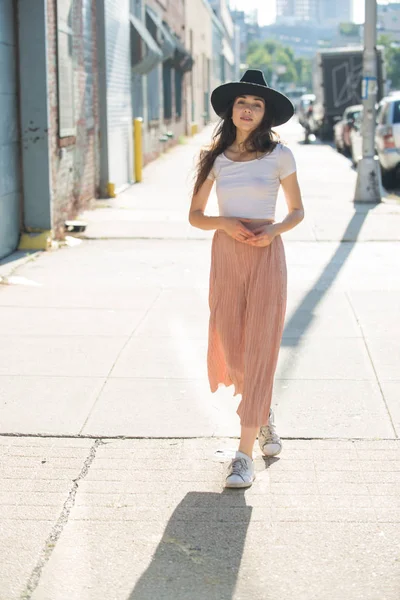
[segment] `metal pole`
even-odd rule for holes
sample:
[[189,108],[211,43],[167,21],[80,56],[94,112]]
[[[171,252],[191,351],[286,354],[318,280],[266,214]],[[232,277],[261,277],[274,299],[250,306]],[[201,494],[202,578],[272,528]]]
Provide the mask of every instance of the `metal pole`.
[[379,163],[375,153],[375,131],[377,92],[377,62],[376,39],[377,13],[377,0],[365,0],[364,50],[363,59],[363,77],[362,86],[363,114],[362,131],[363,141],[362,146],[363,156],[358,165],[357,179],[354,202],[380,203],[381,199],[381,176]]

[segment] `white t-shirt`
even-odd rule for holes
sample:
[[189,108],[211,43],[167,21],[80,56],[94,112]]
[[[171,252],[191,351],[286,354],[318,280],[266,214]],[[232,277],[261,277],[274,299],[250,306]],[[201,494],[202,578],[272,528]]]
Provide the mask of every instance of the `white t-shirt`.
[[216,190],[220,216],[262,219],[275,219],[275,211],[277,198],[281,180],[288,176],[296,171],[296,164],[292,151],[287,147],[279,143],[271,153],[250,161],[239,162],[228,159],[224,153],[218,156],[207,178],[216,181]]

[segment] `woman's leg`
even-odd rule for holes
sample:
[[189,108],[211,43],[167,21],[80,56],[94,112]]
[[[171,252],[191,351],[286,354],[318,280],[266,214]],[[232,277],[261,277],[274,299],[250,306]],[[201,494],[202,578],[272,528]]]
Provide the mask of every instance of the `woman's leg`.
[[241,434],[239,447],[239,451],[242,452],[251,458],[252,458],[254,444],[260,427],[247,427],[241,426]]
[[270,246],[261,249],[253,248],[257,253],[254,257],[253,270],[248,282],[247,294],[244,381],[242,400],[238,408],[238,413],[241,419],[242,428],[259,428],[268,423],[274,379],[283,331],[286,308],[286,297],[287,279],[285,255],[282,241],[279,235],[274,240]]
[[212,392],[216,391],[221,383],[230,386],[233,382],[235,389],[235,393],[242,393],[244,366],[244,333],[246,309],[245,290],[242,271],[239,262],[243,244],[234,240],[224,233],[218,231],[213,240],[210,279],[209,301],[210,311],[207,361],[210,386]]

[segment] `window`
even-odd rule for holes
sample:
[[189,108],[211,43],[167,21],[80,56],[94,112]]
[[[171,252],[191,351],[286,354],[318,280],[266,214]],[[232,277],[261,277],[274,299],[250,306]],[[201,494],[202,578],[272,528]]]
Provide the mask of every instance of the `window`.
[[175,108],[177,118],[182,116],[182,85],[183,75],[182,71],[179,70],[175,70]]
[[[147,74],[147,95],[148,117],[148,121],[160,120],[160,96],[161,92],[160,87],[160,71],[158,66],[157,66]],[[155,41],[157,41],[157,28],[155,23],[150,17],[148,13],[146,13],[146,26]]]
[[171,80],[172,70],[171,65],[167,62],[163,62],[163,81],[164,103],[164,119],[172,119],[172,85]]
[[74,0],[57,0],[57,59],[58,93],[59,127],[59,137],[73,136],[76,134],[74,96],[74,81],[73,34],[72,24],[73,18]]
[[393,123],[395,124],[400,123],[400,100],[398,100],[394,102],[393,111]]
[[148,116],[148,121],[156,120],[160,120],[160,93],[159,72],[159,68],[157,67],[147,74],[147,94]]

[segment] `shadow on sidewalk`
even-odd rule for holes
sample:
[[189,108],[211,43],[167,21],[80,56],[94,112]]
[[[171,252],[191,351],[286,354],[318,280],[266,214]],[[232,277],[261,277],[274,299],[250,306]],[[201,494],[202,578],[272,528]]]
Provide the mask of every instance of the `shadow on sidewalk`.
[[189,492],[173,512],[150,564],[137,583],[128,600],[148,600],[152,598],[159,600],[229,600],[233,597],[252,511],[252,507],[246,505],[244,490],[226,490],[221,494],[215,493]]
[[[376,205],[362,204],[353,216],[348,225],[340,243],[337,249],[328,263],[311,289],[304,297],[290,319],[286,322],[282,342],[282,346],[289,347],[294,347],[299,345],[302,335],[306,332],[313,320],[313,311],[327,293],[337,277],[349,257],[357,242],[356,240],[368,215],[369,211],[373,209]],[[283,365],[280,377],[284,379],[286,374],[293,368],[293,363],[291,360],[290,365]],[[295,330],[294,334],[288,333],[291,329]],[[350,236],[353,241],[345,242]]]
[[0,260],[0,267],[4,265],[10,265],[14,262],[16,262],[28,256],[36,254],[39,251],[35,250],[27,250],[19,251],[21,250],[16,250],[9,255]]

